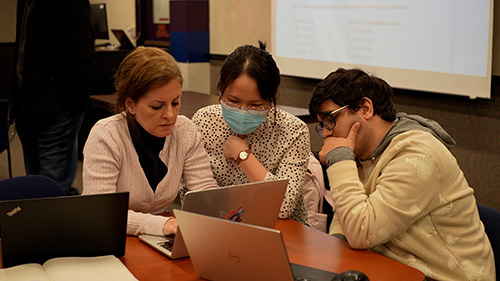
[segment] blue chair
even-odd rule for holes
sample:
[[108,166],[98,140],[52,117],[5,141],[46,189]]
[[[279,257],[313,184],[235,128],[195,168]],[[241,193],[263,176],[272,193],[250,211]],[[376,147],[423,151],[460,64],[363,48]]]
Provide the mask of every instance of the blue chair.
[[7,150],[8,168],[9,174],[9,178],[13,177],[12,176],[12,168],[11,159],[10,146],[9,129],[10,125],[8,119],[9,101],[6,99],[0,99],[0,152]]
[[496,279],[499,280],[500,276],[500,211],[495,210],[478,204],[478,209],[480,218],[485,228],[485,231],[490,241],[493,251],[495,257],[496,275]]
[[65,196],[65,193],[62,187],[56,182],[50,178],[40,175],[29,175],[25,176],[21,176],[0,180],[0,201],[5,200],[10,200],[27,199],[49,197]]

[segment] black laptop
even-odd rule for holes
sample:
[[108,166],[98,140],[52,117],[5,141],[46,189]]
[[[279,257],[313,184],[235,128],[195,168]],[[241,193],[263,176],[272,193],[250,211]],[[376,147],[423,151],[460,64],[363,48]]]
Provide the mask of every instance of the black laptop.
[[57,197],[34,199],[0,201],[0,229],[3,266],[4,268],[27,263],[43,263],[51,258],[73,256],[90,256],[113,255],[119,257],[125,254],[126,233],[129,192],[124,192],[90,195]]
[[116,37],[120,44],[120,49],[129,50],[135,49],[135,47],[130,40],[124,31],[120,29],[111,29],[115,37]]

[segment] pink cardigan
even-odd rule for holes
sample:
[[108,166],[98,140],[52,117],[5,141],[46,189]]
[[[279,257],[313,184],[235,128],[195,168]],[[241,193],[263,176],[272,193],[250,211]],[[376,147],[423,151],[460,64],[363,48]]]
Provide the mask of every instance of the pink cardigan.
[[132,235],[138,235],[143,233],[159,235],[163,235],[163,227],[168,218],[157,214],[164,213],[176,197],[179,191],[181,179],[183,179],[188,190],[204,189],[218,186],[213,177],[208,156],[204,148],[201,136],[192,122],[184,116],[179,116],[172,132],[166,139],[164,147],[160,154],[160,158],[168,168],[168,173],[158,185],[155,194],[151,188],[141,166],[130,135],[124,112],[98,121],[91,130],[83,151],[84,155],[83,170],[83,194],[110,193],[108,192],[126,191],[130,192],[127,234]]

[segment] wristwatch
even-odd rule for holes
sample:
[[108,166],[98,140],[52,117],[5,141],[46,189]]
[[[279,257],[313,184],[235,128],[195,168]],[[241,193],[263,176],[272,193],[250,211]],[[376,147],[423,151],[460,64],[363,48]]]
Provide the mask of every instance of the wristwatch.
[[239,164],[243,161],[246,160],[251,152],[250,148],[248,148],[248,149],[240,151],[238,155],[238,156],[237,160],[236,158],[237,164]]

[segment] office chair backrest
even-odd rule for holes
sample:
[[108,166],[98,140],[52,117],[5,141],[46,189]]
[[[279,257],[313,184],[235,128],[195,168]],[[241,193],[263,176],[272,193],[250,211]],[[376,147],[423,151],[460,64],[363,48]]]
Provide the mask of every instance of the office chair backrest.
[[485,231],[490,241],[493,251],[495,257],[496,273],[497,277],[496,278],[498,281],[500,277],[500,211],[495,210],[478,204],[478,209],[481,221],[482,221],[485,228]]
[[49,197],[65,196],[65,192],[59,184],[53,180],[45,176],[37,175],[29,175],[25,176],[20,176],[2,180],[0,180],[0,200],[10,200],[25,199]]

